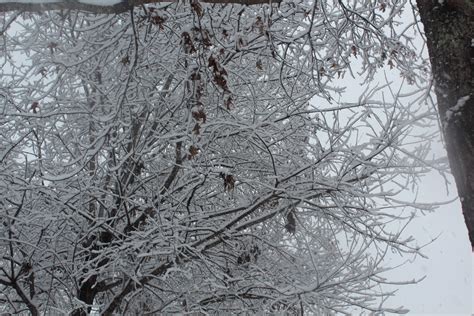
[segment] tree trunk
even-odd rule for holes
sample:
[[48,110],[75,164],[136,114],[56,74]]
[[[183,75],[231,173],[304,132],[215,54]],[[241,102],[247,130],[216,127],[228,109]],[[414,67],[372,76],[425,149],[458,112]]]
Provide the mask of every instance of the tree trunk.
[[474,97],[473,70],[474,48],[474,3],[470,0],[417,0],[420,16],[424,26],[435,84],[435,90],[438,102],[438,109],[443,128],[450,165],[455,179],[471,244],[474,252]]

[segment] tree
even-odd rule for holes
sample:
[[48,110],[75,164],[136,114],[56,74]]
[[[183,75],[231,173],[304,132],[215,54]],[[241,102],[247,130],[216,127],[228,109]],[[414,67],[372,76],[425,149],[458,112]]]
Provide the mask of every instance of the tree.
[[472,94],[474,90],[474,81],[473,64],[474,52],[472,36],[474,32],[474,4],[470,1],[463,1],[449,0],[447,1],[418,1],[418,5],[425,30],[430,56],[433,74],[435,80],[439,114],[442,122],[451,167],[456,183],[471,244],[474,250],[474,127],[474,98]]
[[[95,13],[114,14],[118,14],[130,11],[136,7],[153,3],[166,2],[168,1],[146,0],[131,0],[125,1],[119,0],[104,2],[99,0],[97,1],[86,1],[76,0],[72,1],[66,0],[62,1],[52,0],[41,0],[43,1],[21,2],[9,1],[4,3],[0,2],[0,12],[16,11],[29,12],[41,12],[51,10],[80,10]],[[235,3],[245,5],[267,4],[271,2],[267,0],[205,0],[199,2],[207,3],[230,4]],[[270,1],[276,4],[281,2],[281,0],[277,0],[275,1]]]
[[[88,14],[76,11],[50,11],[40,14],[10,13],[4,17],[1,96],[2,114],[0,187],[2,224],[0,275],[0,301],[5,312],[85,314],[92,309],[105,315],[120,314],[257,311],[324,314],[350,311],[354,306],[371,311],[405,311],[382,306],[387,294],[379,286],[384,283],[382,261],[387,250],[416,254],[419,249],[409,236],[403,236],[403,228],[413,215],[412,209],[429,209],[433,206],[401,201],[397,194],[436,164],[425,160],[430,136],[409,134],[415,124],[428,124],[434,116],[415,101],[405,103],[400,92],[379,99],[381,88],[367,89],[354,104],[333,104],[338,91],[331,83],[352,71],[351,60],[360,59],[368,82],[381,66],[399,67],[408,83],[420,83],[426,67],[413,51],[410,37],[397,29],[395,16],[404,8],[402,4],[296,2],[252,6],[193,3],[166,3],[140,6],[119,15]],[[395,231],[390,225],[394,220],[403,227]],[[410,94],[424,93],[424,86]],[[309,101],[319,95],[319,103]]]

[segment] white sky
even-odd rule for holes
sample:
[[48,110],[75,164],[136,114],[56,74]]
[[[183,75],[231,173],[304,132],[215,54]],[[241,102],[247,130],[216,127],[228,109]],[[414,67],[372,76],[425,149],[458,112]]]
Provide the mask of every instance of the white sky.
[[[425,279],[420,284],[401,286],[398,295],[388,300],[397,306],[402,305],[411,310],[410,315],[434,315],[438,314],[453,315],[470,315],[474,313],[473,306],[474,299],[473,282],[474,261],[459,201],[442,206],[432,213],[414,220],[409,227],[407,232],[411,233],[421,244],[439,236],[436,241],[427,246],[423,252],[429,259],[418,258],[414,261],[387,275],[399,279],[408,279],[419,278],[426,275]],[[420,197],[424,200],[439,200],[447,196],[442,180],[432,174],[425,178],[420,185]],[[457,194],[453,184],[450,188],[452,195]]]
[[[425,215],[421,214],[411,222],[404,236],[412,235],[419,245],[428,244],[421,252],[429,258],[416,257],[413,261],[410,257],[401,257],[397,254],[389,254],[383,262],[389,266],[394,266],[408,260],[412,261],[397,269],[386,273],[387,278],[393,281],[404,281],[425,278],[420,283],[413,285],[404,285],[390,288],[399,288],[398,293],[387,301],[387,307],[397,307],[402,306],[410,310],[409,315],[474,315],[474,288],[473,284],[474,264],[474,258],[469,241],[460,203],[457,197],[457,192],[453,177],[448,178],[450,185],[447,187],[444,179],[434,172],[432,172],[423,178],[419,184],[417,202],[438,202],[456,200],[448,204],[441,206],[431,213]],[[347,90],[341,99],[346,102],[356,102],[362,88],[358,83],[360,79],[346,78],[340,83],[347,86]],[[386,74],[393,82],[396,91],[401,82],[398,71],[386,68]],[[438,144],[433,144],[432,153],[438,157],[446,156],[446,151],[440,140]],[[406,200],[414,199],[414,195],[408,187],[403,196]],[[377,76],[380,82],[384,82],[383,68]]]
[[[425,278],[419,284],[398,286],[398,293],[386,302],[393,307],[403,306],[411,311],[407,315],[457,315],[474,315],[474,253],[471,248],[459,200],[457,198],[457,192],[453,177],[449,179],[450,184],[447,192],[444,179],[432,172],[419,184],[418,201],[427,202],[456,200],[446,205],[441,206],[431,213],[415,218],[406,231],[405,237],[411,234],[417,241],[419,245],[429,243],[421,252],[429,259],[417,257],[413,262],[409,262],[396,270],[389,272],[385,275],[395,281],[402,281]],[[343,97],[344,101],[355,102],[354,96],[358,97],[362,89],[355,79],[345,78],[344,82],[348,89]],[[398,70],[385,68],[386,74],[395,83],[394,88],[401,83]],[[395,254],[390,254],[385,261],[389,266],[404,262],[410,258],[401,258]],[[439,144],[433,144],[432,151],[437,157],[446,156],[446,151],[440,140]],[[414,19],[411,13],[408,9],[402,19],[408,23]],[[380,81],[384,81],[383,68],[377,75]],[[419,43],[419,48],[425,46],[422,40],[416,33]],[[407,189],[406,195],[408,198],[414,195]],[[422,55],[427,55],[426,48]],[[433,243],[429,242],[437,237]]]
[[[434,242],[426,246],[422,251],[429,259],[419,257],[414,261],[389,274],[398,279],[416,279],[427,276],[420,284],[401,286],[397,296],[388,300],[396,306],[402,305],[411,310],[409,315],[474,315],[474,286],[473,282],[474,268],[474,255],[472,251],[462,213],[462,209],[458,199],[454,179],[450,176],[449,196],[447,192],[444,180],[433,172],[427,175],[419,185],[418,197],[420,201],[447,201],[456,198],[454,202],[441,206],[432,213],[417,218],[409,225],[407,233],[412,234],[419,244],[429,243],[432,239],[437,238]],[[438,156],[446,156],[446,150],[441,142],[432,146],[432,152]],[[413,18],[408,10],[403,18],[410,22]],[[418,33],[416,36],[420,41],[419,47],[423,47],[424,44]],[[396,256],[392,256],[391,260],[396,260]],[[426,49],[423,54],[427,54]]]

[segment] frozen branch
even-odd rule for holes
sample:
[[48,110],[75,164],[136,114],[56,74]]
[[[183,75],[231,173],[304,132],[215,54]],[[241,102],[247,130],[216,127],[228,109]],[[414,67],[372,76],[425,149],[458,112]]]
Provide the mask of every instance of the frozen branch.
[[[147,0],[136,0],[122,1],[118,0],[100,1],[87,0],[73,1],[63,0],[65,1],[57,1],[51,0],[25,2],[5,1],[1,0],[0,3],[0,12],[14,11],[33,12],[40,12],[54,10],[78,10],[102,14],[117,14],[129,11],[134,7],[147,4],[162,2],[171,2],[173,1]],[[278,3],[282,0],[201,0],[206,3],[227,4],[233,4],[252,5],[268,3]]]

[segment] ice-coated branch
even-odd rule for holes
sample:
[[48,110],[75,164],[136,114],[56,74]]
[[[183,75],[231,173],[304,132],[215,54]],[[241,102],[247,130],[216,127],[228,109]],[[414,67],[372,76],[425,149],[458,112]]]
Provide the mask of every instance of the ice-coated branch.
[[[31,1],[10,1],[0,0],[0,12],[14,11],[35,12],[40,12],[54,10],[78,10],[104,14],[116,14],[126,12],[135,7],[145,4],[163,2],[173,2],[175,1],[152,0],[131,0],[127,1],[113,0],[102,1],[88,0],[70,1],[66,0],[62,1],[47,0]],[[202,2],[210,3],[251,5],[269,3],[278,3],[282,0],[203,0]]]
[[[203,2],[253,4],[271,1],[183,0],[154,6],[150,0],[106,1],[0,0],[0,11],[12,10],[1,19],[0,100],[3,109],[0,118],[0,184],[0,253],[9,255],[0,256],[0,300],[4,314],[28,309],[31,314],[63,313],[80,316],[95,312],[102,315],[131,314],[233,313],[236,309],[246,313],[327,314],[337,310],[347,314],[356,306],[368,312],[393,311],[380,303],[392,293],[383,288],[383,259],[389,250],[412,254],[420,249],[402,229],[389,230],[391,222],[405,228],[417,210],[436,206],[402,201],[397,192],[413,185],[434,163],[426,162],[431,134],[412,132],[412,126],[429,127],[430,108],[406,99],[426,96],[425,91],[390,94],[388,83],[365,91],[344,103],[334,102],[339,91],[334,81],[352,72],[349,61],[360,60],[368,82],[375,71],[385,65],[404,69],[405,78],[416,81],[423,64],[412,57],[418,55],[403,44],[410,39],[393,28],[393,35],[381,36],[379,25],[389,27],[396,21],[386,19],[383,5],[368,2],[310,1],[284,1],[277,9],[269,5],[207,5]],[[385,4],[393,16],[403,9],[403,4]],[[57,9],[64,12],[22,13]]]

